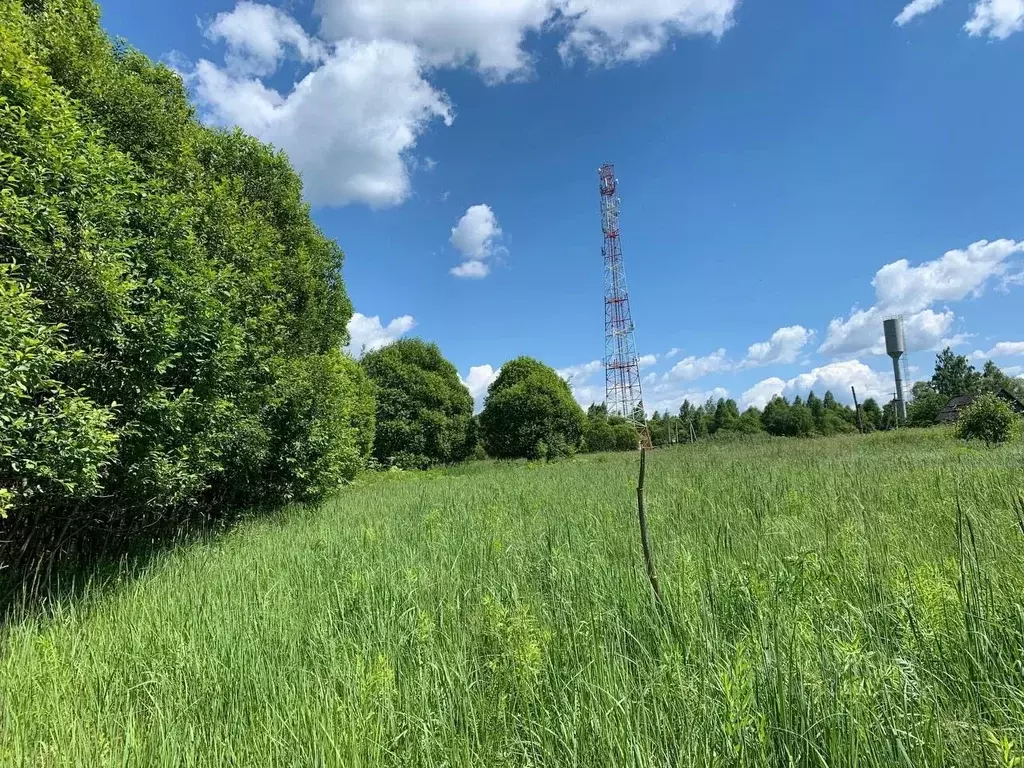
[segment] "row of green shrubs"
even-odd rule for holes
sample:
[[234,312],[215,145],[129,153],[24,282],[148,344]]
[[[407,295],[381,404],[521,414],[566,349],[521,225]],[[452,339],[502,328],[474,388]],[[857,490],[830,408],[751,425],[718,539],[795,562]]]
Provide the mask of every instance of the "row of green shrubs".
[[[418,468],[455,463],[473,457],[545,459],[568,455],[580,449],[584,431],[584,416],[567,383],[551,368],[529,357],[520,357],[506,363],[489,389],[482,414],[474,418],[472,397],[460,379],[455,367],[443,358],[437,346],[417,339],[404,339],[364,356],[362,363],[373,384],[377,406],[374,459],[384,467]],[[633,429],[632,444],[635,449],[638,437]]]
[[375,411],[371,385],[362,366],[342,354],[352,310],[341,279],[342,252],[316,228],[302,199],[300,181],[284,157],[245,135],[207,129],[196,119],[179,76],[134,51],[109,42],[99,24],[99,12],[93,0],[0,1],[0,498],[2,562],[32,551],[90,540],[74,533],[83,528],[111,535],[149,535],[219,509],[313,497],[335,488],[360,470],[373,445]]

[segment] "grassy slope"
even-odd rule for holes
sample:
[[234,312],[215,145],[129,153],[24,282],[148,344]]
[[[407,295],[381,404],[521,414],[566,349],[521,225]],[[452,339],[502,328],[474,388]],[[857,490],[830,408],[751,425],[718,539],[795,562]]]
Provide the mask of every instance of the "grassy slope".
[[[635,456],[586,457],[549,466],[473,465],[444,473],[380,480],[346,491],[320,509],[249,525],[223,539],[170,552],[137,576],[58,606],[52,619],[24,618],[0,634],[0,764],[176,766],[573,765],[1005,765],[998,740],[1024,741],[1024,538],[1010,501],[1024,490],[1023,449],[966,450],[941,435],[900,435],[685,448],[654,453],[647,482],[652,531],[669,616],[654,610],[641,565],[635,524]],[[957,536],[957,498],[974,531]]]

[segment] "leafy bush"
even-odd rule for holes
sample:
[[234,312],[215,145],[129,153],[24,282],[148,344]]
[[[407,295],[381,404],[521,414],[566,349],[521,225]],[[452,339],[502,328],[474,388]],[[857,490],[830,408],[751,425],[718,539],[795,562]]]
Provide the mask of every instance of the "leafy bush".
[[[319,496],[354,474],[373,439],[367,382],[340,355],[352,309],[341,279],[342,252],[317,230],[301,197],[301,182],[284,157],[245,135],[209,130],[195,120],[181,78],[125,46],[112,46],[99,26],[99,11],[93,0],[51,0],[29,14],[17,0],[0,0],[0,264],[4,265],[5,324],[2,416],[19,427],[4,430],[4,501],[34,533],[43,519],[66,520],[75,515],[126,536],[156,521],[166,525],[228,505],[275,502]],[[11,366],[32,342],[31,395],[10,395]],[[48,423],[25,426],[29,402]],[[53,434],[50,444],[25,435]]]
[[1008,403],[992,394],[987,393],[980,396],[964,409],[959,418],[956,427],[956,436],[964,440],[980,439],[990,446],[1007,442],[1015,437],[1020,429],[1020,420]]
[[0,517],[5,518],[36,500],[56,497],[79,500],[87,499],[99,492],[103,472],[114,454],[116,437],[109,427],[113,414],[67,387],[55,378],[73,361],[74,355],[64,350],[59,327],[40,324],[37,316],[40,303],[23,283],[14,278],[11,266],[0,264]]
[[497,458],[551,458],[570,455],[580,447],[585,418],[582,410],[573,397],[568,385],[553,369],[531,358],[521,357],[507,363],[490,387],[481,419],[483,438],[488,455]]
[[375,387],[377,404],[374,455],[381,463],[408,468],[421,468],[460,461],[468,457],[474,448],[475,435],[470,426],[473,415],[473,398],[461,381],[455,367],[444,358],[436,345],[417,339],[404,339],[364,356],[362,364]]

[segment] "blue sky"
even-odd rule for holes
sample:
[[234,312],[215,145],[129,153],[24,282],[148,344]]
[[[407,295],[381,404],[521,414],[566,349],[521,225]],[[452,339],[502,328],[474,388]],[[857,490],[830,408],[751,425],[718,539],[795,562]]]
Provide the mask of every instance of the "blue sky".
[[357,351],[409,333],[437,342],[479,396],[505,359],[530,354],[565,372],[583,404],[603,399],[603,302],[596,166],[614,161],[620,182],[623,244],[649,411],[727,393],[745,405],[828,387],[844,399],[853,383],[864,396],[891,397],[891,366],[881,349],[881,318],[899,312],[906,318],[911,371],[928,375],[937,349],[946,344],[1024,375],[1024,99],[1024,0],[924,0],[838,4],[799,0],[293,0],[272,4],[210,0],[146,3],[103,1],[105,28],[182,72],[204,121],[240,127],[286,150],[301,174],[318,223],[346,252],[344,275],[357,312],[351,327]]

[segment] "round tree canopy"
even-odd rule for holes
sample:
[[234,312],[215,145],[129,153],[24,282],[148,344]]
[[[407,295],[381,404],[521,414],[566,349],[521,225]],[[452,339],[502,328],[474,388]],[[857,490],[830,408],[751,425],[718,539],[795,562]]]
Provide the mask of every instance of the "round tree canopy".
[[551,368],[531,358],[521,357],[506,363],[490,388],[481,420],[484,444],[488,455],[497,458],[524,458],[535,459],[569,455],[579,447],[585,418],[582,410],[574,399],[567,383]]
[[473,399],[462,383],[455,367],[443,357],[437,345],[417,339],[404,339],[364,356],[363,366],[375,386],[377,403],[374,455],[381,462],[410,468],[455,462],[465,459],[471,449],[469,442],[469,426],[473,413]]

